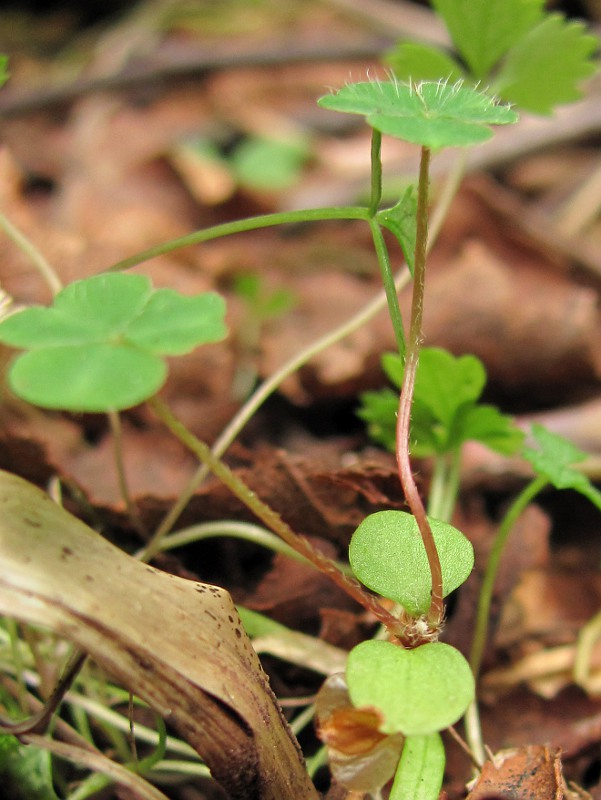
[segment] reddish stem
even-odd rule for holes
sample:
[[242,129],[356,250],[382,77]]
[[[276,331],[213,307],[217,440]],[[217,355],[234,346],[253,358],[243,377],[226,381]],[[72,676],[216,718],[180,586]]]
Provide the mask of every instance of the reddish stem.
[[419,528],[427,555],[432,581],[431,603],[427,619],[433,627],[439,627],[443,617],[443,592],[441,563],[427,515],[413,476],[410,460],[410,421],[416,373],[422,337],[423,309],[428,228],[428,206],[430,149],[422,146],[420,165],[417,204],[417,222],[411,319],[407,347],[405,368],[398,413],[396,437],[396,453],[400,480],[407,502]]

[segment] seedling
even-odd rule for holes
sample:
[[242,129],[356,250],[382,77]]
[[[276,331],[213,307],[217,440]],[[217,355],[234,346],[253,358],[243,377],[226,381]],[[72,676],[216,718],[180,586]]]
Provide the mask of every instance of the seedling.
[[[50,308],[28,308],[0,322],[0,341],[28,351],[16,359],[8,377],[15,393],[40,406],[78,411],[114,411],[148,400],[167,427],[271,529],[368,608],[385,627],[389,641],[364,641],[349,654],[345,676],[350,708],[329,717],[327,741],[340,745],[349,719],[369,744],[366,752],[385,750],[386,768],[375,767],[362,776],[362,791],[375,791],[394,774],[391,799],[435,800],[442,782],[444,754],[439,732],[459,720],[473,701],[483,639],[481,628],[471,667],[460,652],[437,640],[444,621],[443,598],[465,580],[473,566],[473,552],[467,537],[448,523],[452,493],[427,514],[414,482],[409,458],[410,440],[416,435],[420,454],[431,454],[442,463],[451,457],[453,480],[446,481],[456,489],[457,456],[464,441],[476,438],[505,453],[515,449],[521,437],[502,414],[478,402],[486,378],[481,364],[471,356],[456,359],[438,350],[420,352],[428,230],[430,155],[446,147],[469,147],[492,137],[492,125],[515,123],[518,113],[497,98],[519,103],[525,109],[547,113],[554,104],[578,97],[577,81],[593,73],[590,57],[597,41],[559,15],[544,15],[543,0],[498,0],[484,5],[462,0],[435,0],[434,5],[447,23],[464,64],[428,48],[400,49],[393,80],[353,83],[319,101],[320,107],[363,116],[372,128],[372,176],[369,206],[285,212],[217,226],[158,246],[113,266],[112,273],[77,282],[60,292]],[[411,513],[387,511],[368,516],[355,532],[350,547],[350,562],[357,576],[369,588],[403,607],[392,612],[296,534],[153,396],[167,377],[163,356],[183,353],[202,343],[223,338],[223,300],[211,293],[188,299],[166,289],[154,290],[147,279],[122,273],[126,268],[177,248],[240,232],[279,224],[328,219],[360,219],[369,225],[382,276],[398,353],[385,359],[386,370],[401,391],[396,426],[383,422],[368,401],[365,408],[389,447],[394,442],[401,482]],[[540,474],[514,504],[499,534],[499,552],[517,514],[546,482],[577,488],[598,503],[598,494],[571,465],[578,455],[535,428],[542,453],[527,454]],[[392,208],[380,210],[382,169],[380,151],[382,133],[398,137],[421,147],[419,179]],[[382,228],[394,233],[414,277],[411,319],[406,336]],[[490,86],[496,94],[475,88],[471,81]],[[492,558],[488,569],[494,581],[495,564]]]

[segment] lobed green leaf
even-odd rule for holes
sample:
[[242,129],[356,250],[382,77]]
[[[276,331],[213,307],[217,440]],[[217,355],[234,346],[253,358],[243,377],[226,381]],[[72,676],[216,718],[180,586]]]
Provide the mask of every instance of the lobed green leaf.
[[601,509],[601,492],[594,486],[586,475],[571,465],[584,461],[587,455],[568,440],[561,436],[550,431],[540,424],[534,423],[532,427],[532,435],[538,445],[538,449],[527,447],[522,452],[523,457],[530,462],[537,474],[546,477],[553,486],[558,489],[571,489],[579,492],[589,499],[597,508]]
[[382,132],[413,143],[435,149],[452,146],[469,146],[485,140],[492,136],[490,125],[517,122],[517,115],[507,106],[497,105],[492,97],[460,83],[450,84],[444,81],[407,84],[394,81],[375,81],[351,84],[341,89],[337,93],[320,98],[318,104],[322,107],[343,112],[364,115],[369,125]]
[[580,83],[593,74],[598,66],[590,59],[600,46],[597,37],[585,33],[585,25],[577,21],[568,21],[560,14],[551,14],[529,32],[510,50],[495,80],[495,87],[503,98],[528,111],[539,114],[550,114],[556,105],[571,102],[580,98],[582,94]]
[[393,71],[398,80],[415,82],[426,81],[437,81],[442,78],[451,82],[465,80],[466,74],[454,58],[436,47],[419,43],[404,42],[397,45],[385,55],[384,61]]
[[433,7],[443,18],[455,45],[476,79],[481,80],[487,77],[491,70],[504,54],[515,44],[520,41],[531,28],[541,20],[545,0],[432,0]]

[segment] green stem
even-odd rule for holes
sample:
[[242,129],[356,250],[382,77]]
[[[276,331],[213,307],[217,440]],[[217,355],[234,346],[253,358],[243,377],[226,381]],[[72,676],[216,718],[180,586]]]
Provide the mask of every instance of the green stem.
[[295,533],[276,511],[265,503],[236,475],[220,459],[216,458],[207,445],[192,434],[171,412],[164,402],[155,397],[147,401],[157,415],[175,437],[213,472],[246,507],[270,529],[333,581],[348,594],[371,613],[390,631],[391,635],[403,640],[406,630],[406,626],[382,606],[374,596],[365,591],[355,579],[344,574],[333,561],[312,546],[306,538]]
[[320,209],[309,209],[278,212],[225,223],[200,230],[160,244],[129,257],[111,266],[107,271],[117,271],[126,270],[158,256],[164,255],[178,249],[239,233],[286,224],[330,220],[367,220],[369,216],[367,209],[363,207],[329,207]]
[[508,537],[519,516],[533,499],[549,482],[545,476],[536,476],[522,491],[513,502],[507,512],[496,534],[489,556],[479,598],[475,631],[470,654],[470,664],[475,678],[477,678],[480,670],[487,634],[490,608],[492,600],[494,585],[501,557]]
[[374,128],[372,128],[371,151],[371,192],[368,213],[371,218],[375,217],[378,210],[382,195],[382,175],[381,148],[382,134]]
[[[223,431],[213,446],[212,451],[215,456],[221,457],[261,406],[277,389],[283,381],[307,363],[315,356],[359,329],[379,313],[387,304],[386,292],[382,290],[358,312],[340,326],[314,341],[290,359],[262,383],[243,405]],[[161,538],[173,528],[182,512],[196,491],[211,471],[202,462],[176,501],[159,525],[145,549],[143,560],[150,560],[157,551]],[[445,183],[432,216],[427,246],[429,250],[437,237],[452,201],[460,185],[466,166],[466,155],[461,151]],[[408,269],[404,267],[396,275],[395,286],[397,293],[408,284],[410,277]]]
[[436,455],[434,459],[434,463],[428,496],[428,500],[427,513],[429,517],[444,520],[442,513],[445,504],[446,486],[448,481],[449,467],[449,460],[447,455]]
[[432,532],[425,509],[413,476],[410,460],[410,420],[416,373],[422,338],[423,311],[428,230],[429,175],[430,149],[422,146],[420,162],[417,205],[417,219],[413,290],[410,326],[404,375],[397,422],[397,458],[400,481],[408,504],[420,531],[426,552],[431,573],[432,587],[431,601],[428,617],[430,624],[435,628],[440,626],[443,618],[443,593],[441,564]]
[[124,460],[122,429],[120,415],[118,411],[110,410],[107,414],[113,438],[116,470],[119,488],[120,493],[126,508],[127,514],[134,529],[140,533],[144,534],[143,526],[135,504],[132,499],[128,484]]
[[398,294],[392,271],[388,252],[381,227],[375,219],[370,219],[368,223],[371,231],[375,249],[380,267],[389,313],[399,353],[404,360],[406,351],[406,345],[401,312],[399,307]]

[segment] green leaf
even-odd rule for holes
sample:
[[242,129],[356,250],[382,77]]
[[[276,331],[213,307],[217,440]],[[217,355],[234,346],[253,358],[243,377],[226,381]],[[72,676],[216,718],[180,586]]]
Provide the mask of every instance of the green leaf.
[[550,114],[555,105],[571,102],[581,97],[580,83],[596,71],[597,65],[590,60],[600,44],[596,37],[585,33],[585,25],[577,21],[567,21],[561,14],[551,14],[519,41],[509,53],[495,81],[495,88],[503,98],[528,111],[539,114]]
[[428,409],[434,418],[448,429],[458,411],[465,404],[477,402],[486,384],[486,372],[482,363],[476,356],[468,355],[456,357],[447,351],[440,348],[424,348],[420,353],[414,393],[414,403],[419,404]]
[[158,289],[149,297],[142,313],[129,324],[124,332],[126,340],[156,354],[171,355],[180,355],[190,352],[199,344],[223,339],[227,332],[223,322],[225,303],[220,295],[210,292],[194,296],[184,296],[172,289]]
[[[479,359],[471,355],[455,357],[447,351],[437,348],[422,348],[416,378],[411,424],[412,454],[419,457],[454,452],[465,442],[471,440],[479,441],[498,452],[509,454],[517,452],[522,445],[523,435],[510,416],[502,414],[494,407],[476,404],[485,385],[486,375],[484,367]],[[396,413],[398,409],[398,395],[386,389],[379,392],[366,392],[361,397],[361,407],[357,413],[368,425],[368,433],[375,440],[394,452],[396,436]],[[403,362],[398,354],[388,353],[382,356],[383,369],[393,384],[401,388],[404,370]]]
[[309,149],[305,141],[295,140],[287,141],[254,137],[246,140],[235,149],[232,158],[232,163],[239,182],[252,189],[265,190],[282,190],[291,186],[298,180],[302,168],[309,155]]
[[436,47],[419,43],[401,43],[386,54],[383,60],[393,71],[398,80],[415,82],[424,81],[436,81],[442,78],[449,81],[463,80],[467,76],[455,59]]
[[322,107],[347,113],[363,114],[370,125],[380,131],[416,144],[436,149],[451,146],[469,146],[485,140],[493,136],[489,125],[517,122],[517,115],[507,106],[497,105],[490,96],[460,83],[450,84],[443,81],[412,84],[376,81],[350,84],[333,94],[320,98],[318,104]]
[[10,75],[8,68],[8,56],[4,55],[0,55],[0,86],[2,86],[8,79]]
[[[391,599],[403,606],[411,615],[416,616],[426,613],[430,605],[432,584],[429,565],[423,541],[415,518],[410,513],[394,510],[375,512],[366,517],[353,534],[349,548],[349,561],[354,574],[366,586],[381,595]],[[467,538],[458,530],[446,522],[429,519],[440,560],[443,578],[443,595],[447,595],[463,583],[470,574],[474,562],[473,547]]]
[[413,274],[416,233],[417,196],[415,187],[412,185],[407,188],[399,201],[391,208],[380,211],[376,214],[376,220],[384,227],[393,233],[402,249],[409,271]]
[[455,45],[465,60],[477,81],[486,78],[491,69],[511,46],[522,40],[525,35],[542,17],[544,0],[433,0],[432,4],[437,12],[443,17]]
[[399,405],[399,395],[388,388],[379,391],[363,392],[360,397],[361,405],[357,412],[360,419],[367,423],[367,431],[372,440],[381,445],[390,451],[394,453],[396,442],[396,415]]
[[425,644],[412,650],[403,649],[389,642],[372,640],[363,642],[350,652],[347,663],[346,676],[350,698],[356,707],[376,707],[384,717],[380,731],[388,734],[401,733],[409,737],[426,735],[442,730],[455,723],[463,714],[473,699],[475,690],[474,679],[467,661],[459,651],[449,645],[438,642]]
[[19,397],[31,403],[45,408],[69,410],[92,413],[135,406],[157,392],[163,384],[167,375],[167,367],[160,357],[127,345],[99,344],[92,343],[79,347],[51,347],[29,351],[15,359],[9,371],[9,382],[12,389]]
[[43,407],[77,411],[98,412],[129,407],[145,400],[160,388],[167,376],[167,368],[161,356],[185,354],[200,344],[221,339],[226,331],[223,321],[225,306],[223,299],[215,293],[186,297],[170,289],[154,290],[148,277],[121,273],[106,273],[71,284],[57,295],[51,307],[31,307],[9,316],[0,323],[0,342],[31,351],[14,359],[9,374],[10,387],[21,397]]
[[512,455],[518,452],[523,445],[524,433],[516,425],[512,416],[501,413],[495,406],[484,404],[479,404],[463,408],[460,412],[450,438],[451,444],[457,446],[468,440],[479,441],[494,451],[506,455]]
[[443,782],[445,763],[445,751],[443,741],[438,733],[433,733],[428,735],[407,737],[403,749],[390,794],[389,800],[437,800]]
[[2,789],[2,797],[12,800],[59,800],[53,788],[51,756],[49,752],[33,746],[21,745],[15,737],[7,735],[0,735],[0,785]]
[[532,427],[532,435],[538,445],[538,449],[530,448],[524,448],[522,454],[524,458],[530,462],[537,474],[546,477],[553,486],[558,489],[572,489],[586,496],[597,508],[601,509],[601,492],[592,485],[588,477],[582,472],[572,466],[586,459],[587,454],[576,447],[568,440],[561,436],[553,433],[540,424],[534,423]]

